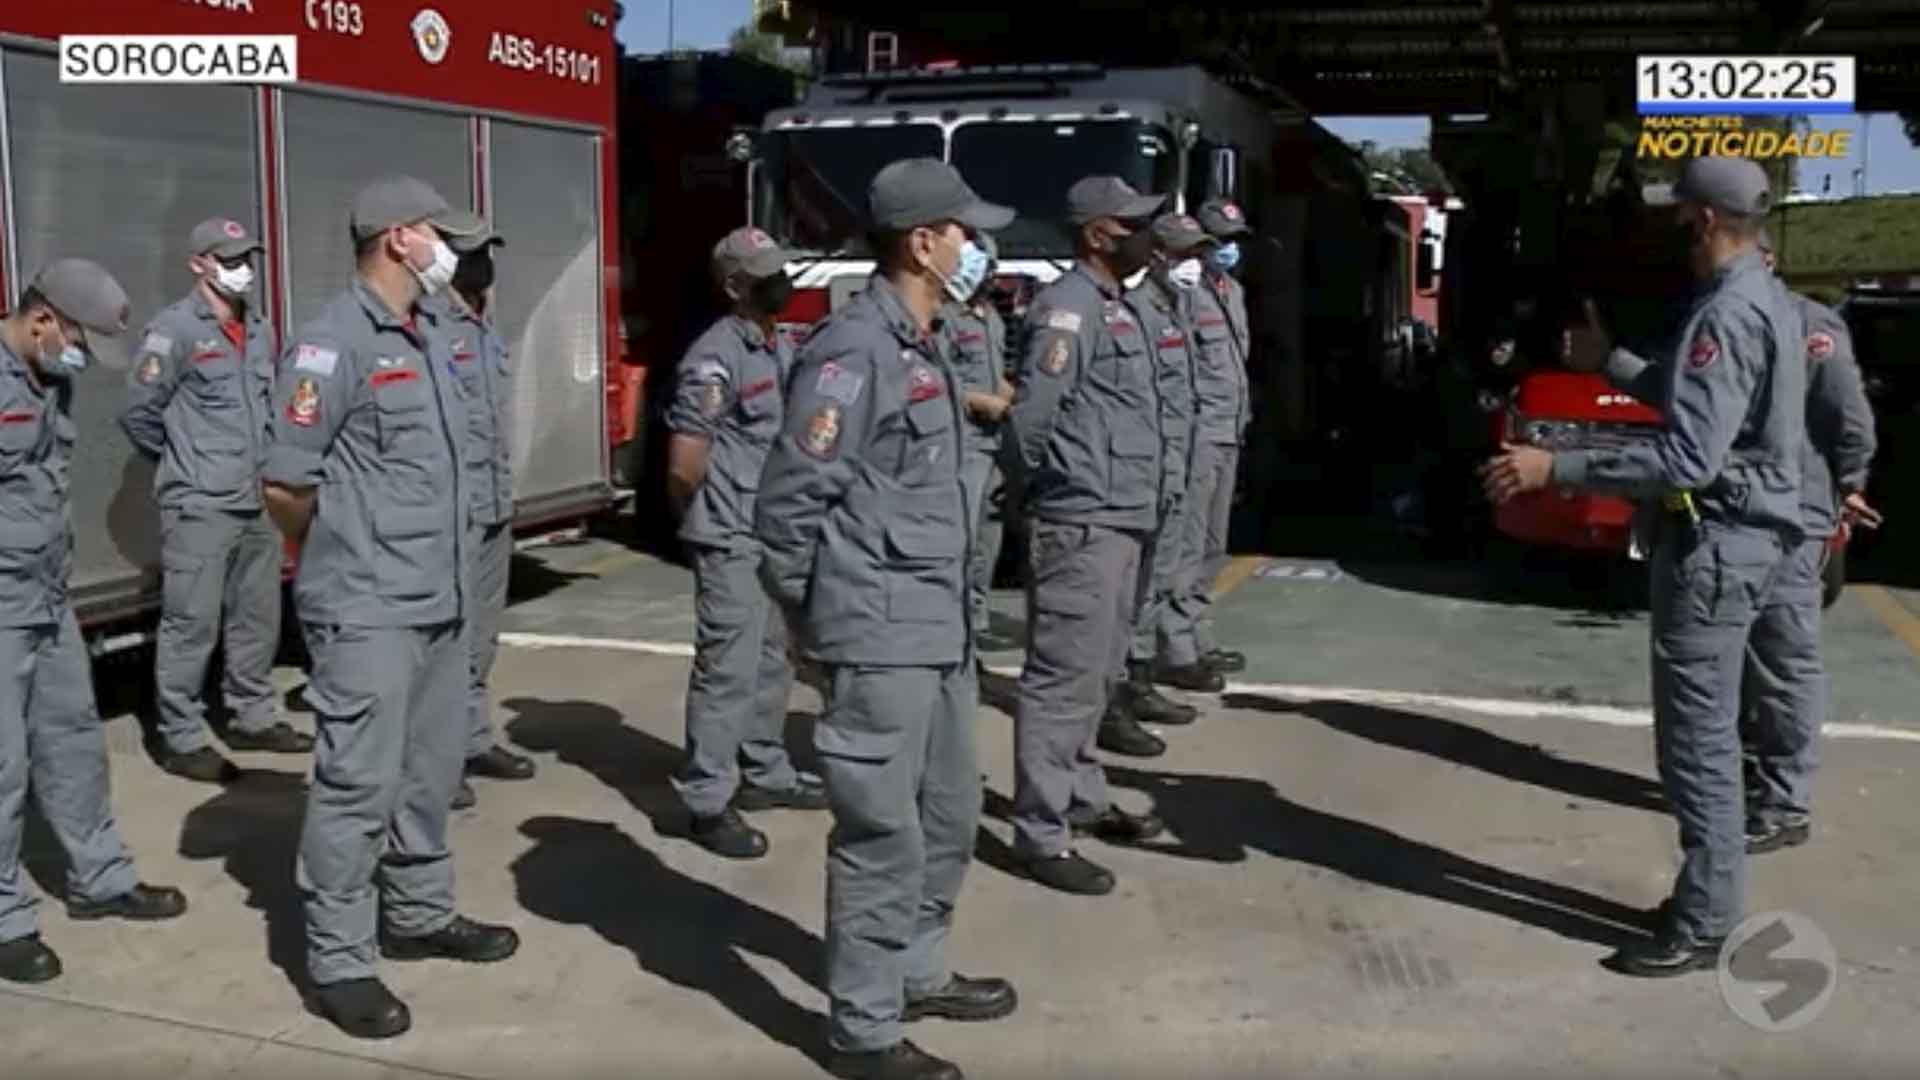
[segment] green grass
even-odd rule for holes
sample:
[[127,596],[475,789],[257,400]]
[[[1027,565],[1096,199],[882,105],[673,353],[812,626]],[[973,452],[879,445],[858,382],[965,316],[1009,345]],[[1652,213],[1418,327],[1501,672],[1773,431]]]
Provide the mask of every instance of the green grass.
[[1774,212],[1769,223],[1783,277],[1789,280],[1812,279],[1825,286],[1838,287],[1851,275],[1902,271],[1920,273],[1920,196],[1885,196],[1783,206]]

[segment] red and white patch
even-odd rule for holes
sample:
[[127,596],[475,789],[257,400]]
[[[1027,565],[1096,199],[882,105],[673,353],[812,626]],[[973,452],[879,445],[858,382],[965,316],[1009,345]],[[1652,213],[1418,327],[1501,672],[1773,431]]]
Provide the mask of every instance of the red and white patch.
[[319,418],[321,401],[317,383],[310,377],[302,376],[297,382],[288,402],[286,413],[290,422],[298,426],[309,427],[314,426]]
[[807,427],[797,440],[803,451],[816,458],[826,458],[835,450],[840,433],[840,406],[829,405],[817,411],[810,417]]
[[923,365],[916,365],[910,374],[907,395],[910,402],[918,402],[932,399],[941,396],[941,387],[938,379],[930,368]]
[[1718,344],[1711,338],[1704,335],[1696,338],[1690,347],[1687,360],[1692,368],[1699,369],[1706,368],[1716,361],[1720,352]]
[[1223,206],[1221,211],[1223,216],[1230,221],[1239,221],[1241,218],[1241,212],[1237,205],[1232,203],[1228,203]]
[[749,232],[748,238],[753,247],[757,249],[768,249],[775,246],[774,242],[770,236],[762,231],[755,229]]
[[1828,333],[1823,331],[1810,334],[1807,340],[1807,354],[1810,359],[1817,362],[1828,358],[1832,353],[1836,344],[1834,337]]
[[241,225],[233,221],[226,221],[222,229],[227,237],[234,239],[243,239],[245,234]]
[[0,412],[0,425],[11,425],[31,423],[37,421],[39,417],[38,411],[30,410]]

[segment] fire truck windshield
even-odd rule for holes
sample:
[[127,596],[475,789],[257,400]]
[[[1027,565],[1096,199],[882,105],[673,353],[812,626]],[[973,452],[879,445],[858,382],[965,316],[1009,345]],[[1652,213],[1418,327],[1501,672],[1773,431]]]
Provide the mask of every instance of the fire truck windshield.
[[788,247],[831,255],[865,252],[862,234],[869,183],[879,170],[893,161],[916,156],[944,157],[942,128],[932,124],[911,124],[773,131],[763,142],[755,196],[755,222]]
[[1178,187],[1178,162],[1173,140],[1164,128],[1137,120],[1084,120],[1066,121],[980,121],[960,124],[953,134],[951,160],[972,187],[987,200],[1014,208],[1019,218],[996,237],[1002,257],[1071,257],[1072,242],[1062,220],[1066,189],[1084,176],[1104,174],[1120,176],[1142,192],[1171,193]]

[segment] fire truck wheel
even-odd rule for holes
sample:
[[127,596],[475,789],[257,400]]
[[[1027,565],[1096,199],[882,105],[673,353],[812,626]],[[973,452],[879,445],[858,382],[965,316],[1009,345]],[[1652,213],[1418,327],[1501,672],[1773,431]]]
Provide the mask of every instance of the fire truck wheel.
[[1847,548],[1843,546],[1831,552],[1824,567],[1822,577],[1822,609],[1831,607],[1838,601],[1846,582],[1846,558]]

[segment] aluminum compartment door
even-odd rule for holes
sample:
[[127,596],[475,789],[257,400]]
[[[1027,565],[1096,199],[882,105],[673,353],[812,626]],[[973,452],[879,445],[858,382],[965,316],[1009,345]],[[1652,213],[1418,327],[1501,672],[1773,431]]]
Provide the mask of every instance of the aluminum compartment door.
[[465,116],[290,90],[283,95],[282,114],[285,179],[290,332],[313,316],[352,282],[354,259],[348,223],[354,195],[370,181],[397,174],[411,175],[433,186],[453,207],[472,209],[472,158],[471,122]]
[[601,264],[598,142],[595,136],[496,120],[490,122],[492,218],[507,246],[497,250],[496,318],[510,348],[515,390],[511,410],[517,516],[523,520],[601,506],[610,491],[606,460],[605,387],[605,311]]
[[[151,493],[152,467],[132,450],[117,422],[125,401],[125,370],[145,320],[189,290],[187,236],[200,220],[223,214],[259,227],[261,218],[254,133],[254,91],[241,86],[61,86],[53,56],[1,49],[5,87],[19,268],[25,278],[58,257],[83,256],[103,263],[122,283],[131,297],[131,330],[118,340],[92,336],[98,362],[77,377],[72,412],[78,431],[72,475],[73,595],[82,620],[133,614],[142,604],[157,602],[158,520]],[[16,294],[24,282],[7,282]]]

